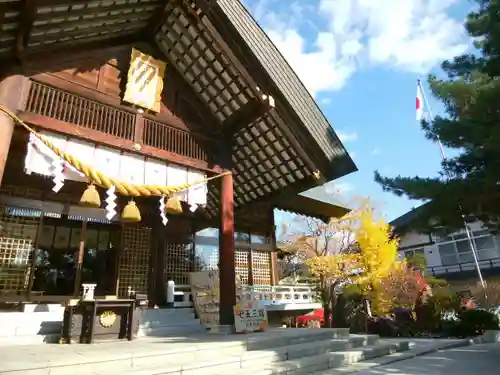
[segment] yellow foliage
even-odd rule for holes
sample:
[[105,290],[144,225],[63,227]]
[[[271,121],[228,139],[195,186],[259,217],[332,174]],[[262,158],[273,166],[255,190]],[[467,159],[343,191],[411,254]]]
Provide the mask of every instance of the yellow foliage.
[[413,308],[420,292],[420,284],[413,269],[409,268],[406,261],[395,261],[392,266],[388,274],[384,278],[376,280],[373,284],[373,289],[370,294],[373,312],[379,315],[383,315],[389,312],[395,307],[402,308]]
[[368,209],[361,214],[359,227],[356,232],[355,238],[359,248],[361,264],[361,267],[364,271],[357,281],[361,286],[368,290],[373,288],[375,282],[388,276],[396,262],[398,250],[398,240],[391,237],[390,227],[384,220],[375,218],[373,210]]
[[352,272],[352,270],[358,268],[360,259],[358,254],[333,254],[335,255],[317,256],[309,259],[305,262],[313,276],[329,279],[339,279],[344,278]]
[[398,239],[391,237],[391,227],[383,220],[376,217],[372,204],[367,200],[362,200],[357,208],[341,218],[330,220],[328,224],[307,222],[308,232],[295,235],[288,247],[296,252],[307,266],[311,274],[319,279],[321,288],[326,288],[333,281],[339,281],[349,279],[353,281],[364,296],[370,298],[372,310],[375,314],[384,314],[397,305],[406,306],[413,302],[417,288],[416,283],[405,261],[398,261]]

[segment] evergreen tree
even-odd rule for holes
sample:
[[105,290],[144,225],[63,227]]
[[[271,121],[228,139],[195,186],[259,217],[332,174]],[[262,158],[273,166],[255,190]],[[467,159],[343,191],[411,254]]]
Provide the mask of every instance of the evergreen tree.
[[432,217],[434,225],[443,225],[451,229],[458,228],[463,224],[461,214],[472,220],[481,220],[493,228],[498,228],[500,224],[500,0],[476,0],[478,9],[468,15],[465,25],[466,30],[474,42],[476,53],[463,55],[442,63],[442,68],[447,75],[447,79],[441,80],[429,75],[429,85],[433,95],[444,103],[446,117],[437,116],[430,122],[421,122],[427,138],[434,141],[440,139],[444,146],[458,151],[458,155],[444,162],[439,176],[434,178],[406,177],[386,178],[375,172],[375,180],[387,191],[413,199],[430,201],[421,210],[417,224],[427,225]]

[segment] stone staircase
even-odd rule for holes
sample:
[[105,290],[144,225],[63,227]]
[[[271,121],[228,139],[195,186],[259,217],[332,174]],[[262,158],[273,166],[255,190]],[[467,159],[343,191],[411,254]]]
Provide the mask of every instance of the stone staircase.
[[385,342],[373,335],[350,335],[347,329],[277,329],[258,334],[242,335],[217,335],[205,334],[193,336],[164,338],[150,337],[134,341],[91,345],[76,345],[38,346],[43,352],[23,352],[18,355],[32,360],[17,362],[14,358],[16,354],[7,352],[14,349],[6,348],[5,352],[0,352],[0,374],[59,375],[244,375],[266,375],[283,374],[292,375],[313,374],[319,371],[323,374],[363,360],[379,357],[408,349],[410,344],[403,342]]
[[147,309],[143,311],[139,326],[138,337],[158,337],[186,335],[196,333],[201,333],[206,331],[205,327],[200,323],[199,319],[195,319],[194,308],[176,308],[174,309]]

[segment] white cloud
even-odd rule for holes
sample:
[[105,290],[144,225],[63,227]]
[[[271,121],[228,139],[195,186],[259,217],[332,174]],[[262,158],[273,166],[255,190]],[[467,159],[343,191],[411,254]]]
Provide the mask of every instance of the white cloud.
[[322,32],[318,33],[315,43],[315,50],[310,52],[305,52],[308,48],[305,40],[296,29],[275,30],[271,28],[267,30],[269,36],[307,88],[313,96],[320,92],[334,91],[339,89],[344,85],[346,77],[351,76],[355,70],[355,66],[352,60],[349,56],[343,56],[338,53],[338,46],[333,34],[326,32]]
[[443,60],[464,52],[467,48],[462,20],[453,19],[448,12],[457,0],[320,0],[316,2],[291,1],[285,8],[282,0],[259,0],[253,11],[259,21],[313,96],[321,92],[340,90],[359,67],[381,65],[408,72],[422,74],[428,71]]
[[336,132],[339,138],[343,143],[352,141],[356,141],[358,138],[358,134],[355,132],[349,132],[340,130]]
[[379,155],[381,154],[381,150],[377,148],[376,148],[371,151],[371,155],[375,155],[373,156]]

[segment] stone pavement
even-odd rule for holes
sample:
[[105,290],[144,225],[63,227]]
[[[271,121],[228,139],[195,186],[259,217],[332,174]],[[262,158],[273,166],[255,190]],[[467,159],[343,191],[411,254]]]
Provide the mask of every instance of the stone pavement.
[[[342,371],[337,373],[348,373],[352,375],[447,375],[451,374],[456,375],[496,375],[500,374],[500,369],[498,360],[500,357],[500,343],[485,344],[457,347],[438,351],[424,355],[415,356],[415,357],[365,369],[359,369],[359,371]],[[334,372],[323,372],[329,375]]]

